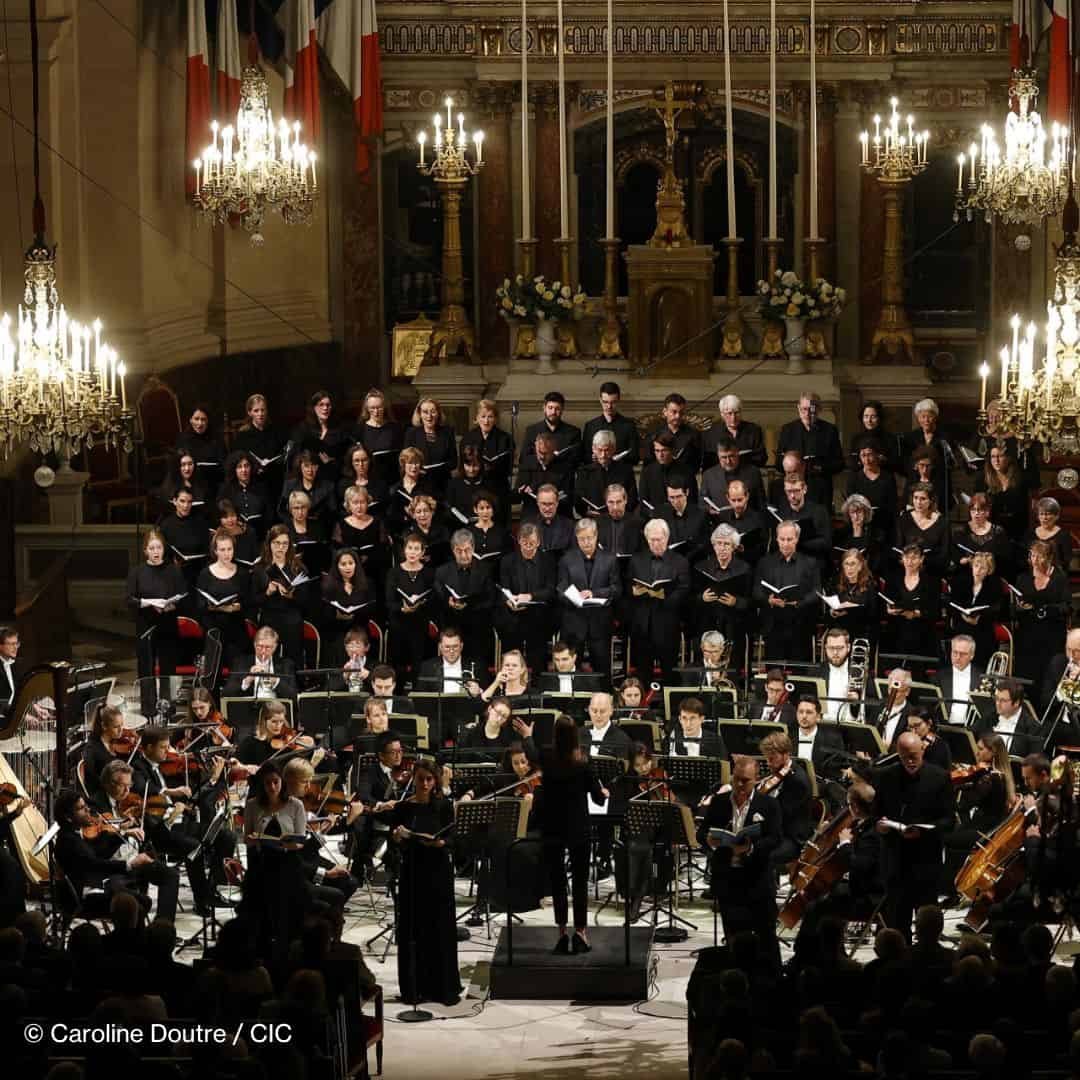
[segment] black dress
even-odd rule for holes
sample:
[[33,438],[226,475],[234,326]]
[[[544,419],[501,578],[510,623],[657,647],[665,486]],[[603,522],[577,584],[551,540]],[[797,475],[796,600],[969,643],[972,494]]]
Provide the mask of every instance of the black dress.
[[[251,574],[244,568],[239,566],[231,577],[222,579],[213,574],[208,566],[203,566],[196,583],[195,606],[200,624],[205,632],[215,629],[220,633],[223,647],[224,663],[232,669],[238,659],[250,651],[250,647],[245,625],[244,609],[251,604]],[[240,602],[241,610],[234,612],[224,612],[217,608],[222,603]]]
[[497,523],[485,531],[481,529],[478,525],[474,524],[467,530],[473,535],[474,553],[476,558],[487,565],[493,576],[502,556],[513,551],[514,547],[513,539],[510,533]]
[[318,617],[320,626],[321,642],[320,667],[341,667],[345,661],[344,638],[349,630],[358,627],[366,629],[369,617],[372,613],[370,593],[366,582],[355,582],[351,593],[346,592],[344,585],[329,575],[323,579],[321,591],[321,604]]
[[202,514],[193,511],[183,518],[172,512],[160,521],[159,526],[168,546],[166,558],[175,561],[180,568],[189,590],[194,586],[200,572],[207,564],[209,536],[209,524]]
[[296,531],[294,524],[290,517],[285,523],[294,548],[298,556],[303,562],[311,576],[315,577],[328,571],[331,564],[331,552],[329,540],[329,531],[324,522],[308,520],[306,531],[302,534]]
[[940,580],[923,570],[914,588],[909,590],[905,584],[903,572],[896,575],[888,584],[886,594],[901,611],[920,611],[920,617],[910,619],[900,616],[887,616],[887,628],[889,651],[902,654],[937,657],[938,643],[935,625],[940,609]]
[[293,492],[299,491],[307,495],[310,501],[309,520],[331,522],[336,513],[338,504],[334,484],[320,476],[313,487],[307,487],[302,477],[286,481],[278,506],[278,514],[283,522],[289,523],[288,500]]
[[302,562],[291,571],[283,571],[275,564],[266,565],[259,564],[253,572],[252,585],[252,606],[258,608],[260,626],[271,626],[278,634],[284,655],[294,663],[298,670],[305,667],[303,648],[303,627],[308,584],[302,581],[292,588],[290,598],[277,591],[267,595],[267,589],[270,581],[276,581],[288,588],[290,581],[296,581],[300,575],[307,575]]
[[[969,567],[961,567],[950,583],[949,608],[950,630],[952,634],[967,634],[975,640],[976,647],[975,662],[984,668],[996,647],[994,626],[1001,618],[1006,603],[1001,580],[998,575],[990,575],[982,583],[978,595],[974,595],[974,583]],[[967,623],[958,607],[970,609],[985,606],[986,610],[974,613],[974,617],[979,621],[974,625]]]
[[273,513],[273,502],[267,497],[266,490],[259,481],[243,486],[237,482],[226,480],[219,490],[219,498],[228,499],[236,509],[240,517],[257,535],[261,540],[272,523]]
[[372,521],[364,528],[355,528],[345,518],[337,523],[333,537],[335,550],[344,547],[351,547],[356,550],[360,565],[368,579],[369,589],[372,595],[373,613],[379,622],[385,622],[386,614],[385,579],[392,560],[392,551],[388,536],[381,520],[373,517]]
[[457,469],[459,461],[455,431],[448,425],[440,425],[429,437],[422,427],[411,427],[405,431],[404,446],[418,448],[424,456],[423,476],[441,502],[453,472]]
[[[331,424],[324,434],[319,426],[304,422],[295,429],[290,438],[292,445],[291,458],[304,449],[316,455],[324,455],[330,459],[327,463],[320,458],[320,480],[329,481],[332,491],[338,476],[342,457],[351,441],[347,429]],[[291,467],[292,459],[286,465]]]
[[949,559],[949,544],[950,536],[947,516],[942,512],[932,525],[924,529],[917,524],[910,512],[904,512],[898,520],[896,534],[896,547],[902,551],[904,547],[912,544],[920,546],[924,551],[925,569],[930,573],[942,576],[947,572]]
[[881,622],[881,604],[876,584],[873,580],[868,587],[860,590],[850,586],[845,582],[837,582],[836,594],[841,602],[854,604],[858,607],[845,609],[847,614],[841,617],[835,618],[826,613],[827,624],[831,627],[847,629],[850,640],[864,639],[868,641],[872,651],[880,636]]
[[[389,625],[389,645],[391,652],[391,661],[397,671],[399,683],[408,669],[415,679],[420,663],[435,651],[428,633],[428,622],[436,617],[437,605],[434,589],[434,567],[425,563],[417,574],[404,570],[396,562],[388,572],[385,591]],[[402,608],[406,596],[424,596],[416,611],[406,612]]]
[[254,460],[255,474],[257,481],[263,485],[267,491],[280,491],[284,470],[283,451],[285,443],[285,437],[270,425],[260,429],[249,426],[240,431],[232,438],[231,451],[246,451]]
[[988,553],[994,557],[996,573],[1007,578],[1012,577],[1014,562],[1014,547],[1004,530],[995,523],[985,535],[974,534],[969,525],[962,526],[953,535],[953,557],[956,562],[979,553]]
[[[448,847],[430,847],[413,838],[402,841],[402,863],[398,886],[398,984],[402,999],[410,1003],[430,1001],[455,1004],[462,991],[458,963],[452,862],[447,832]],[[437,798],[426,804],[400,801],[388,817],[391,828],[401,825],[412,831],[434,834],[452,824],[453,804],[447,799]]]
[[[126,602],[135,619],[138,672],[140,681],[154,675],[155,660],[161,676],[172,675],[176,667],[179,649],[177,618],[176,611],[164,612],[153,606],[144,605],[144,601],[156,599],[170,599],[178,595],[187,596],[188,588],[180,569],[170,561],[158,566],[141,563],[130,570],[126,581]],[[156,695],[144,682],[142,697],[143,714],[148,716],[156,702]]]
[[364,446],[371,458],[370,471],[371,485],[384,492],[396,484],[400,476],[398,458],[404,444],[401,426],[397,422],[388,420],[382,426],[374,426],[364,422],[358,424],[353,433],[356,442]]
[[1060,652],[1071,607],[1071,597],[1067,574],[1055,567],[1046,586],[1042,591],[1035,588],[1033,576],[1030,571],[1020,576],[1016,584],[1022,595],[1023,601],[1031,606],[1029,611],[1016,606],[1014,630],[1014,675],[1040,683],[1049,658]]
[[[1042,542],[1051,544],[1055,551],[1056,566],[1068,572],[1070,567],[1074,545],[1071,533],[1066,529],[1059,526],[1055,535],[1050,539]],[[1033,526],[1026,531],[1020,543],[1020,548],[1025,556],[1034,542],[1041,539],[1037,534]]]

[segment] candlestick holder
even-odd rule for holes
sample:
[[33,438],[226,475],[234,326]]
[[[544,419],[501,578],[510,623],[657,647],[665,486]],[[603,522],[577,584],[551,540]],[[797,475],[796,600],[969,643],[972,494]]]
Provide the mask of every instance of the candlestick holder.
[[882,130],[880,116],[874,116],[875,132],[872,138],[866,130],[860,135],[861,167],[876,177],[883,197],[885,226],[882,256],[882,306],[871,344],[871,362],[878,359],[914,361],[914,339],[910,320],[904,302],[903,273],[903,232],[902,201],[906,186],[927,167],[928,132],[914,131],[914,118],[910,115],[906,118],[907,134],[901,133],[901,119],[898,109],[898,99],[894,97],[890,102],[892,111],[888,125]]
[[783,239],[778,237],[767,237],[763,241],[766,250],[767,272],[767,279],[771,282],[779,268],[779,261],[780,255],[783,245]]
[[745,322],[742,316],[738,279],[738,253],[742,238],[728,237],[722,241],[727,251],[727,282],[726,299],[727,313],[724,324],[721,351],[723,358],[737,359],[745,355],[743,337],[745,330]]
[[[574,242],[573,237],[562,237],[555,240],[555,244],[559,252],[561,284],[573,286],[571,275],[571,258]],[[558,351],[559,358],[574,358],[578,352],[575,332],[571,325],[564,323],[560,323],[557,329]]]
[[520,253],[520,273],[527,279],[531,279],[535,274],[535,259],[538,242],[536,238],[523,238],[518,238],[517,243]]
[[[442,301],[439,317],[434,326],[424,361],[436,364],[444,357],[447,361],[456,357],[472,363],[475,355],[475,333],[465,310],[464,271],[460,221],[461,204],[467,182],[483,168],[483,132],[477,131],[470,140],[466,136],[463,113],[458,113],[458,129],[453,128],[453,99],[448,96],[445,100],[447,112],[446,131],[442,131],[442,116],[436,113],[434,120],[435,133],[430,164],[425,160],[426,132],[419,132],[418,139],[420,158],[416,168],[435,182],[443,208]],[[469,141],[475,147],[472,161],[468,156]]]
[[603,302],[605,317],[597,353],[601,359],[624,359],[620,337],[621,328],[618,318],[617,260],[621,242],[618,238],[607,238],[600,241],[605,253],[605,281]]

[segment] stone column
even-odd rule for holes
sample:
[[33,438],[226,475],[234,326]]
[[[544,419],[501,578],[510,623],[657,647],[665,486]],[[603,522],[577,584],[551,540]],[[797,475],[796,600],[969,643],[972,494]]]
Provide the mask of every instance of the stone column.
[[832,268],[835,274],[834,283],[847,290],[848,306],[838,322],[836,334],[835,355],[853,362],[861,355],[859,325],[861,309],[861,245],[853,234],[861,215],[862,171],[858,162],[857,137],[862,128],[860,105],[848,91],[840,95],[834,123],[834,172],[836,219],[844,236],[832,234],[833,248]]
[[880,187],[874,176],[866,170],[861,170],[860,213],[858,221],[860,290],[859,294],[859,342],[858,361],[863,362],[869,360],[874,332],[880,316],[882,301],[882,253],[884,242],[884,204]]
[[[837,240],[836,193],[836,93],[833,87],[819,85],[817,122],[818,138],[818,236],[826,241],[817,251],[818,273],[835,284],[835,252]],[[799,218],[799,236],[804,239],[810,238],[810,149],[811,116],[808,84],[798,87],[797,98],[801,110],[805,147],[802,170],[801,199],[802,212]],[[809,276],[808,261],[805,257],[795,268]]]
[[537,273],[543,274],[552,280],[558,277],[560,272],[559,252],[555,242],[560,236],[560,208],[559,141],[557,99],[557,89],[555,83],[544,83],[536,85],[534,98],[536,147],[535,156],[535,234],[538,240],[536,263]]
[[382,337],[379,191],[380,160],[377,149],[373,148],[368,172],[361,176],[352,171],[344,186],[341,222],[344,355],[346,369],[353,373],[350,381],[354,384],[381,385],[389,380],[389,370],[384,370],[381,346]]
[[484,166],[475,181],[474,204],[478,213],[479,236],[477,296],[478,302],[478,349],[483,358],[504,357],[508,346],[507,326],[495,309],[495,291],[505,277],[511,275],[514,269],[513,169],[511,155],[511,122],[514,88],[511,84],[480,83],[473,90],[478,112],[476,123],[484,129]]
[[[991,328],[988,355],[993,359],[1002,344],[1007,344],[1010,339],[1009,320],[1014,313],[1019,313],[1026,324],[1029,319],[1028,312],[1036,309],[1031,304],[1032,276],[1032,254],[1030,246],[1021,250],[1016,247],[1017,236],[1024,235],[1030,237],[1035,231],[1030,226],[1006,224],[997,219],[993,225],[992,297]],[[1051,277],[1047,293],[1049,297],[1052,286],[1052,260],[1050,260]]]

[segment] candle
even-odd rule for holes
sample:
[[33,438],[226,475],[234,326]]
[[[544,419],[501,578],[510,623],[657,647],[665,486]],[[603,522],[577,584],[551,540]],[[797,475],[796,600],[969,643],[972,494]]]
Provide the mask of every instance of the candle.
[[770,0],[769,61],[769,78],[770,82],[769,95],[769,239],[777,238],[777,135],[776,122],[776,0]]
[[313,151],[309,153],[309,159],[311,166],[311,183],[313,189],[317,187],[316,172],[316,155]]
[[811,239],[818,239],[818,154],[816,59],[816,21],[815,0],[810,0],[810,125],[810,216],[809,227]]
[[607,80],[605,169],[606,175],[606,238],[612,240],[615,236],[614,137],[614,79],[613,74],[614,34],[613,0],[607,0]]
[[425,164],[425,154],[426,132],[422,130],[418,135],[418,140],[420,157],[419,164],[424,167]]
[[864,131],[860,134],[861,154],[861,162],[863,166],[868,165],[869,161],[869,136],[868,132]]
[[527,0],[521,0],[521,133],[522,213],[522,239],[531,239],[531,204],[529,146],[528,67],[528,52],[529,44],[527,26]]
[[445,103],[447,111],[447,135],[448,139],[452,139],[452,128],[453,124],[451,111],[453,103],[452,99],[449,96],[445,99]]
[[881,120],[879,115],[874,115],[873,120],[875,127],[875,143],[880,140],[880,126]]
[[201,166],[201,161],[197,158],[194,163],[194,167],[196,172],[196,189],[195,194],[199,196],[200,190]]
[[483,158],[482,156],[483,150],[482,151],[484,136],[484,132],[479,130],[474,133],[474,140],[477,165],[482,164]]
[[984,362],[979,369],[982,383],[981,388],[981,396],[980,411],[985,411],[986,407],[986,401],[987,381],[990,371],[989,365]]
[[122,361],[118,366],[119,376],[120,374],[121,391],[122,411],[127,412],[126,381],[126,366]]
[[110,387],[110,396],[115,399],[116,395],[116,354],[114,350],[109,349]]
[[1047,323],[1046,336],[1047,341],[1044,367],[1045,397],[1046,408],[1050,409],[1052,405],[1054,376],[1056,372],[1056,336],[1053,321]]
[[568,228],[569,209],[568,200],[566,127],[566,108],[565,85],[563,1],[557,0],[557,42],[558,80],[559,136],[560,198],[560,239],[567,239],[569,235]]
[[434,143],[436,151],[441,147],[442,138],[441,135],[441,115],[435,113],[434,120],[435,134],[434,139]]
[[731,40],[729,20],[728,0],[724,0],[723,7],[725,99],[726,137],[726,163],[728,226],[728,240],[737,238],[734,176],[733,108],[732,95],[730,54]]
[[957,192],[958,194],[962,192],[963,184],[963,177],[965,161],[965,155],[961,152],[958,156],[958,173]]

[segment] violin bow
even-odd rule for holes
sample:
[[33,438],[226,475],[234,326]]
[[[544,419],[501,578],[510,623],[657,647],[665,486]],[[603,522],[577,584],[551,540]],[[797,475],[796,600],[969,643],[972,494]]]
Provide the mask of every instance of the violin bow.
[[139,748],[141,744],[141,734],[137,734],[136,737],[135,743],[131,752],[126,760],[126,764],[130,766],[136,752]]
[[499,790],[480,797],[481,798],[471,801],[487,801],[516,788],[522,784],[526,784],[542,775],[541,770],[535,770],[530,774],[515,781]]

